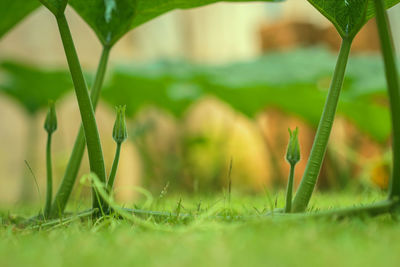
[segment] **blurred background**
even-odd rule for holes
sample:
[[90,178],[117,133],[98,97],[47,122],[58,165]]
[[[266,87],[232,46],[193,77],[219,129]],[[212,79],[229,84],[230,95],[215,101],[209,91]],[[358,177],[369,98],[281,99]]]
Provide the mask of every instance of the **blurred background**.
[[[282,4],[260,3],[233,4],[222,3],[186,11],[173,11],[137,28],[122,39],[112,51],[102,100],[96,113],[108,170],[111,166],[115,148],[111,135],[115,115],[113,106],[127,104],[130,140],[123,145],[122,154],[116,180],[116,197],[122,203],[131,203],[138,197],[137,188],[142,187],[157,196],[162,191],[196,193],[220,192],[228,186],[229,167],[232,162],[231,180],[234,190],[245,193],[260,193],[285,187],[289,166],[284,160],[289,128],[299,127],[302,159],[296,170],[296,184],[300,181],[310,149],[329,85],[341,39],[333,27],[307,1],[289,0]],[[41,7],[0,40],[0,204],[5,205],[40,200],[31,171],[25,164],[27,160],[36,178],[42,200],[45,192],[45,149],[46,135],[43,126],[48,98],[56,99],[59,130],[54,135],[53,148],[55,192],[63,175],[80,123],[80,118],[58,31],[50,13]],[[318,186],[319,190],[337,190],[350,187],[372,190],[383,190],[387,188],[390,169],[390,127],[383,67],[379,53],[379,44],[374,21],[370,21],[355,40],[340,104]],[[95,35],[72,9],[68,8],[67,15],[80,59],[90,85],[102,48]],[[389,10],[395,43],[398,53],[400,48],[400,6]],[[87,155],[85,156],[79,176],[88,173]]]

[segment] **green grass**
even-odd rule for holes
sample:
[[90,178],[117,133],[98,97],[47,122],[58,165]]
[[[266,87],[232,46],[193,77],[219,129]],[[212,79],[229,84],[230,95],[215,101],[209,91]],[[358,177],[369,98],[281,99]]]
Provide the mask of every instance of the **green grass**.
[[[308,220],[286,221],[259,219],[248,221],[232,221],[197,219],[187,223],[177,220],[171,220],[167,223],[159,223],[149,220],[149,228],[136,226],[126,221],[110,219],[94,224],[88,221],[76,222],[68,226],[58,225],[50,229],[34,230],[19,229],[7,223],[7,213],[3,213],[0,231],[0,263],[1,267],[16,266],[177,266],[365,266],[397,266],[400,261],[400,224],[386,215],[375,218],[362,219],[356,218],[339,221],[306,219]],[[256,210],[269,209],[269,202],[265,196],[252,197],[238,196],[234,194],[230,206],[224,197],[182,197],[182,213],[195,211],[201,199],[203,209],[212,209],[218,211],[229,208],[240,214],[257,215]],[[336,194],[317,194],[312,201],[314,209],[346,206],[352,203],[376,201],[384,197],[384,194],[371,192],[354,195],[350,193]],[[168,196],[152,207],[161,210],[175,211],[180,197]],[[283,206],[285,194],[281,193],[278,198],[278,206]],[[155,230],[151,225],[158,226]],[[271,203],[275,202],[274,196]]]

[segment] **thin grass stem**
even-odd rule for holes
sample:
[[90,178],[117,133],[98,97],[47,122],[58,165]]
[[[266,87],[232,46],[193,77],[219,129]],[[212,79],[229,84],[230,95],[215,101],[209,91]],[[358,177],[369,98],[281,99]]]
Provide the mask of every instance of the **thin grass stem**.
[[44,214],[45,218],[48,218],[50,214],[51,209],[52,195],[53,180],[52,173],[52,164],[51,149],[52,137],[52,133],[49,133],[48,135],[46,149],[46,164],[47,178],[46,199]]
[[117,145],[114,159],[113,163],[109,176],[107,185],[107,189],[110,194],[112,191],[115,179],[119,161],[121,148],[122,143],[117,143]]
[[289,175],[287,188],[286,197],[285,213],[290,213],[292,209],[292,200],[293,188],[294,178],[295,164],[290,164],[290,171]]

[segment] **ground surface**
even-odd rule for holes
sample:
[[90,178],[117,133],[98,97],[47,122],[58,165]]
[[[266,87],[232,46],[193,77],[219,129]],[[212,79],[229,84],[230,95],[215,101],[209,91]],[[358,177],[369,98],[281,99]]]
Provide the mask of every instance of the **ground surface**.
[[[117,266],[341,266],[399,266],[400,258],[400,222],[393,221],[388,215],[372,219],[347,219],[343,221],[321,220],[299,220],[289,221],[271,220],[259,218],[248,221],[234,220],[235,221],[210,220],[205,217],[184,223],[170,218],[169,222],[157,223],[148,220],[139,227],[130,222],[111,219],[91,225],[89,221],[73,223],[69,226],[57,225],[50,228],[38,230],[22,230],[8,224],[7,214],[3,212],[0,233],[0,266]],[[245,215],[255,215],[274,204],[275,200],[269,201],[267,197],[244,197],[232,196],[232,202],[229,206],[225,197],[213,199],[203,197],[200,209],[206,209],[210,212],[228,207],[238,213]],[[379,194],[361,194],[356,197],[352,193],[337,195],[317,195],[313,200],[314,209],[344,206],[353,203],[375,201],[384,197]],[[182,198],[181,213],[198,210],[199,199]],[[176,211],[178,197],[169,197],[158,204],[158,209]],[[283,198],[279,196],[278,203]]]

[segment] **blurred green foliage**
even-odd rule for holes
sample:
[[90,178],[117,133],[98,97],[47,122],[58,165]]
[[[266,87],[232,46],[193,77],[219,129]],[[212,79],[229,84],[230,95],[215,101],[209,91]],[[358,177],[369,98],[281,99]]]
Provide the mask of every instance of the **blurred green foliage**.
[[[321,114],[335,62],[335,56],[323,48],[298,49],[290,52],[281,52],[271,53],[250,61],[230,64],[222,66],[211,66],[191,64],[187,62],[173,61],[161,61],[149,64],[132,64],[120,66],[115,69],[109,82],[103,93],[105,99],[113,105],[126,104],[128,116],[132,116],[142,107],[148,105],[155,105],[173,113],[177,116],[181,116],[188,106],[195,101],[207,95],[213,95],[226,102],[238,111],[251,117],[266,108],[271,107],[277,108],[289,114],[302,118],[312,126],[316,127]],[[381,59],[377,56],[368,55],[351,57],[339,107],[339,114],[351,121],[362,131],[377,141],[384,142],[390,134],[389,114],[386,103],[386,87]]]
[[46,70],[39,67],[9,61],[0,63],[0,73],[4,76],[0,83],[0,92],[3,93],[17,101],[29,114],[34,114],[43,108],[47,108],[49,99],[55,101],[65,94],[68,90],[72,89],[72,81],[67,71],[63,70]]
[[[127,105],[127,116],[133,117],[141,108],[151,105],[164,109],[178,117],[182,116],[187,108],[197,100],[210,95],[221,99],[243,114],[252,117],[265,108],[274,107],[304,120],[315,128],[318,123],[326,96],[335,61],[335,55],[323,48],[297,49],[289,52],[276,52],[267,54],[249,61],[222,65],[193,64],[185,61],[169,61],[163,60],[147,64],[130,64],[118,65],[112,70],[103,92],[103,99],[113,106],[120,105]],[[389,112],[387,108],[386,87],[382,62],[379,56],[371,55],[358,55],[350,58],[347,74],[339,106],[339,114],[354,123],[360,130],[379,142],[385,142],[390,134]],[[0,90],[16,99],[31,113],[47,105],[48,99],[57,99],[73,86],[67,71],[61,70],[52,71],[9,61],[1,64],[1,72],[4,77],[0,83]]]
[[0,0],[0,38],[29,14],[38,7],[40,6],[40,2],[37,0]]

